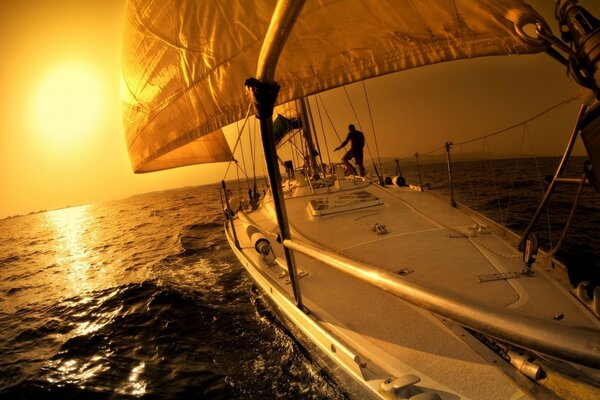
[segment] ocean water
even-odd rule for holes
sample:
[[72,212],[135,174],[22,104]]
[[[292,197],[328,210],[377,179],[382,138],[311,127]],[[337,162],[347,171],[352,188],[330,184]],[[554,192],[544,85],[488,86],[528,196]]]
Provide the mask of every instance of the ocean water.
[[187,399],[342,398],[347,397],[317,367],[276,318],[231,251],[224,237],[217,186],[205,186],[146,194],[108,203],[83,206],[0,221],[0,398],[47,399]]
[[[263,399],[267,398],[340,399],[348,397],[313,361],[275,316],[272,309],[244,271],[229,248],[223,234],[218,185],[150,193],[116,201],[0,220],[0,398],[89,399]],[[535,160],[507,160],[456,162],[454,168],[456,199],[518,231],[523,230],[544,192],[544,175],[553,174],[558,158]],[[599,196],[590,188],[586,189],[568,239],[558,257],[575,265],[572,279],[599,282]],[[561,187],[535,230],[545,246],[555,243],[569,211],[574,187]],[[428,189],[449,194],[445,164],[424,165],[421,172]],[[409,182],[418,182],[416,169],[408,164],[402,170]],[[579,175],[581,160],[575,160],[569,173]]]

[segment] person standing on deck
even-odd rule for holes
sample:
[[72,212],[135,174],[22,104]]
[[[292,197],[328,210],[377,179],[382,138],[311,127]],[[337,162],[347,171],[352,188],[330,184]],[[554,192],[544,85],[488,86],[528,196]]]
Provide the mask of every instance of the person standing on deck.
[[348,135],[345,140],[334,150],[337,151],[350,142],[351,148],[342,158],[346,168],[351,174],[356,175],[356,170],[349,162],[353,157],[359,169],[360,176],[365,176],[366,172],[363,163],[363,150],[365,142],[364,134],[356,129],[354,125],[350,123]]

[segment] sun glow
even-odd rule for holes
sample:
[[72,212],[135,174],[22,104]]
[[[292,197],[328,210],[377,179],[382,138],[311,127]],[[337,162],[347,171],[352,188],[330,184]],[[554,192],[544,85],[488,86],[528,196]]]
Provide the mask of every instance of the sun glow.
[[63,145],[82,139],[94,129],[102,116],[104,105],[104,94],[101,79],[91,66],[79,63],[69,63],[60,65],[49,71],[45,76],[36,90],[32,108],[32,121],[34,122],[36,131],[40,133],[47,142]]

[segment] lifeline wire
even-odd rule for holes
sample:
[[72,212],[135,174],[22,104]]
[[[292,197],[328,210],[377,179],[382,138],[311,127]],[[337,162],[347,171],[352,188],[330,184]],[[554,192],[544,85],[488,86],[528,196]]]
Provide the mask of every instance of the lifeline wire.
[[362,81],[363,89],[365,96],[366,101],[369,115],[372,129],[373,135],[376,151],[379,167],[380,170],[382,170],[382,165],[378,146],[377,137],[374,126],[374,123],[370,106],[369,100],[366,89],[365,81]]
[[327,151],[328,164],[331,165],[331,159],[328,145],[326,136],[322,117],[321,112],[321,108],[320,108],[317,96],[315,94],[314,98],[317,106],[317,110],[321,127],[321,131],[323,134],[324,141],[325,143],[325,147]]
[[[576,97],[570,97],[552,106],[529,118],[525,120],[502,129],[493,132],[476,138],[460,142],[454,143],[456,145],[460,145],[469,143],[503,133],[510,130],[514,128],[525,124],[533,120],[538,118],[547,113],[565,104],[567,104],[580,98]],[[432,153],[444,148],[444,145],[428,152],[421,154],[427,154]]]
[[330,123],[333,129],[336,136],[340,142],[342,141],[332,120],[328,112],[320,95],[318,95],[318,97],[321,102],[321,104]]

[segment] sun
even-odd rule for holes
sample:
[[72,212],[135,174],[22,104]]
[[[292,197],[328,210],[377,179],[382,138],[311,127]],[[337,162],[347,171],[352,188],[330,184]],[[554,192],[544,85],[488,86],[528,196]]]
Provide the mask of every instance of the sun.
[[59,65],[47,72],[36,89],[32,107],[32,119],[38,132],[43,135],[44,140],[59,145],[77,142],[91,132],[99,122],[103,111],[104,96],[102,83],[98,74],[92,66],[81,63],[73,62]]

